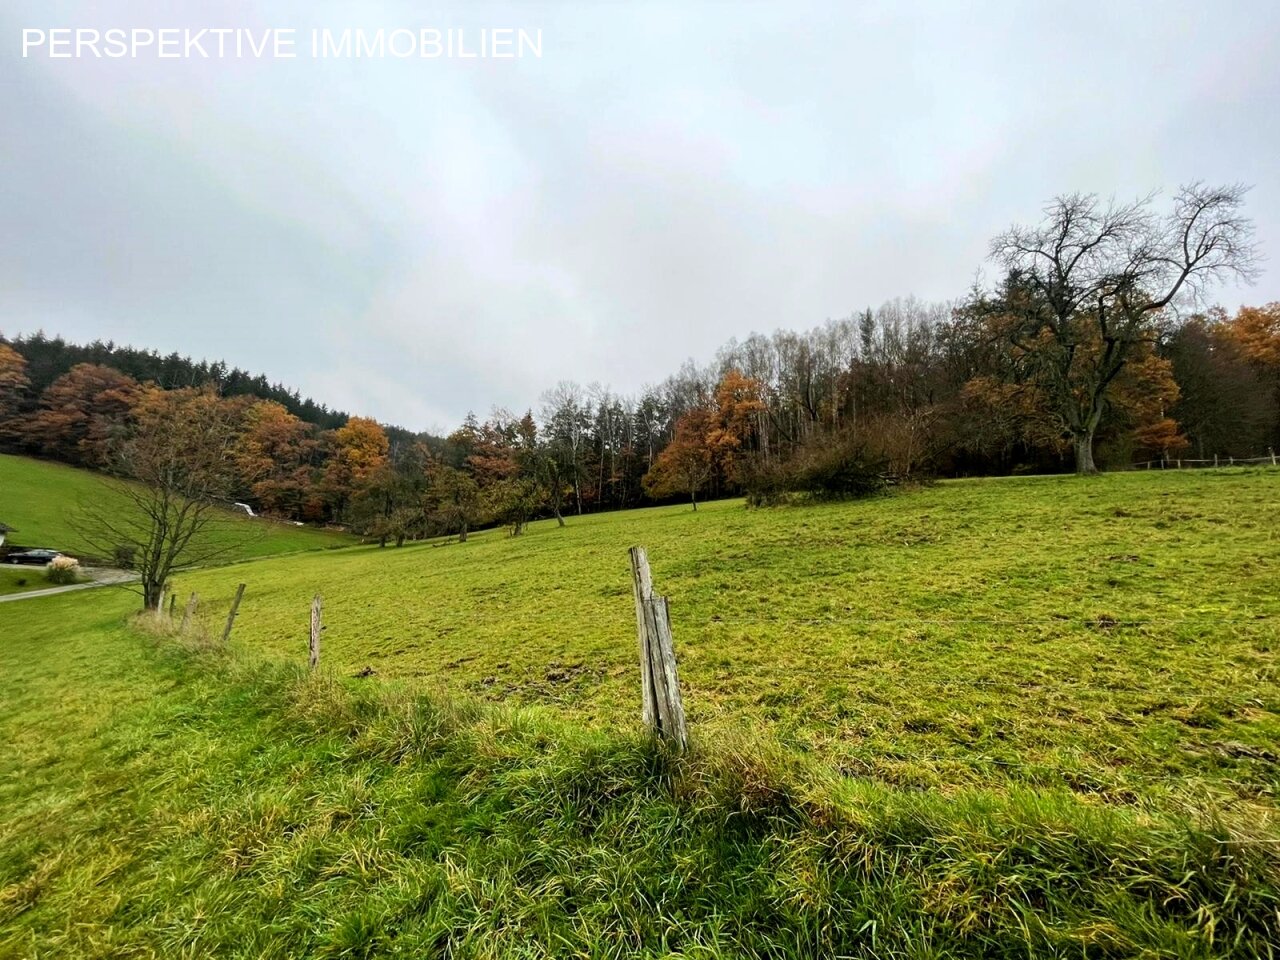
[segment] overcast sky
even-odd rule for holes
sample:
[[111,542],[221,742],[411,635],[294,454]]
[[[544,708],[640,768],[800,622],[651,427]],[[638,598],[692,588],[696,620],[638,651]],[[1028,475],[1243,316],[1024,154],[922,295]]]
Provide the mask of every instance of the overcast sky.
[[[1035,220],[1045,199],[1074,189],[1128,197],[1195,179],[1254,183],[1247,205],[1268,261],[1255,287],[1220,291],[1226,306],[1280,298],[1280,4],[1007,3],[655,4],[186,4],[77,4],[7,0],[0,12],[0,205],[0,332],[56,332],[76,341],[100,338],[230,362],[292,385],[330,405],[415,429],[450,430],[468,410],[523,409],[559,379],[606,382],[627,393],[674,370],[688,356],[705,362],[731,336],[812,325],[900,295],[946,300],[964,293],[983,264],[988,238],[1015,220]],[[520,27],[543,30],[543,57],[518,60],[116,60],[20,58],[24,26],[315,28]]]

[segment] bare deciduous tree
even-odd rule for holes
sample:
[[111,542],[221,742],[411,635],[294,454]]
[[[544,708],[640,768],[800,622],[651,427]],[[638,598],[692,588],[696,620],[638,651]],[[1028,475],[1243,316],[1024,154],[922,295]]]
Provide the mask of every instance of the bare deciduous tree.
[[1238,185],[1211,188],[1197,183],[1180,188],[1167,214],[1156,213],[1151,196],[1126,204],[1103,204],[1096,195],[1075,194],[1058,198],[1046,208],[1044,221],[1035,227],[1016,226],[992,240],[991,255],[1008,272],[1004,289],[989,306],[999,330],[1014,345],[1018,376],[1046,391],[1075,450],[1077,473],[1095,473],[1094,438],[1107,404],[1109,389],[1132,355],[1135,345],[1153,339],[1155,320],[1182,297],[1198,300],[1205,287],[1232,276],[1251,280],[1257,269],[1252,223],[1240,214],[1246,188]]
[[125,549],[132,552],[144,609],[155,610],[161,602],[162,593],[175,568],[209,562],[235,550],[254,535],[252,526],[230,514],[225,505],[235,481],[233,450],[237,435],[234,409],[209,389],[149,392],[136,407],[137,424],[130,436],[114,446],[111,460],[119,477],[108,482],[117,494],[81,506],[73,521],[79,535],[94,550],[108,556]]

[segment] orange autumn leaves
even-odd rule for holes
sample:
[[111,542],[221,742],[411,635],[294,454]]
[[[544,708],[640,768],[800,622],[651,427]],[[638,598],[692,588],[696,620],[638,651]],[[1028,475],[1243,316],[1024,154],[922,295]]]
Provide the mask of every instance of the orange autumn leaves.
[[766,409],[760,383],[736,370],[729,370],[718,385],[712,402],[698,406],[684,414],[676,423],[673,440],[660,454],[644,480],[645,489],[652,496],[661,497],[687,493],[696,505],[697,493],[713,481],[732,483],[736,480],[736,463],[754,430],[754,418]]
[[152,383],[143,384],[110,367],[86,363],[78,364],[54,381],[24,414],[19,411],[29,386],[24,358],[10,347],[0,343],[0,433],[26,451],[97,469],[114,470],[113,449],[157,416],[170,415],[177,409],[196,411],[209,407],[233,424],[235,440],[225,453],[240,489],[252,497],[263,512],[309,520],[336,518],[345,504],[389,465],[389,440],[383,428],[373,419],[353,417],[340,429],[325,432],[295,416],[278,403],[244,395],[224,398],[210,386],[165,390]]
[[1280,302],[1273,302],[1261,307],[1242,307],[1234,318],[1223,325],[1223,332],[1227,339],[1237,346],[1249,360],[1263,367],[1280,370]]

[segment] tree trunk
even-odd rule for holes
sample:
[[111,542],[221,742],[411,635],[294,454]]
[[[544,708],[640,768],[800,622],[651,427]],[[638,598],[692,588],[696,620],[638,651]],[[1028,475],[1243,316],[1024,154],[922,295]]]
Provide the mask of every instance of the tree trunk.
[[565,521],[560,510],[559,504],[556,504],[554,508],[554,514],[560,528],[565,526]]
[[696,491],[696,487],[691,489],[691,499],[693,511],[696,512],[697,510]]
[[459,534],[458,541],[459,543],[463,543],[467,542],[468,528],[465,522],[461,527]]
[[1075,458],[1076,474],[1081,475],[1095,475],[1099,472],[1094,459],[1094,434],[1091,430],[1075,438]]

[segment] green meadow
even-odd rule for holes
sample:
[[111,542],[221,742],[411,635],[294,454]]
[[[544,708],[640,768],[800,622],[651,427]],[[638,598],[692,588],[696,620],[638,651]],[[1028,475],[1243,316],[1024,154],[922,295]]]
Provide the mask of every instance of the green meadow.
[[51,586],[46,580],[43,568],[39,567],[25,567],[21,568],[3,567],[0,571],[0,595],[12,594],[47,588]]
[[[58,463],[0,453],[0,521],[15,529],[8,539],[15,543],[81,553],[85,547],[75,529],[75,514],[85,504],[108,504],[125,500],[112,484],[96,473]],[[349,545],[355,539],[340,532],[302,527],[260,519],[256,520],[229,512],[216,525],[214,536],[228,545],[226,559],[240,559]]]
[[669,597],[689,722],[703,733],[751,729],[823,759],[851,776],[944,791],[981,784],[1057,786],[1119,802],[1199,803],[1207,798],[1270,806],[1278,776],[1271,755],[1280,737],[1277,703],[1280,543],[1280,473],[1261,470],[947,482],[917,492],[856,503],[754,511],[727,500],[693,511],[681,506],[536,523],[517,539],[492,531],[461,544],[436,542],[398,549],[370,547],[208,571],[177,578],[180,600],[196,590],[215,622],[241,580],[248,585],[235,634],[239,647],[295,663],[305,658],[308,608],[314,592],[324,599],[323,663],[341,676],[372,669],[377,677],[500,703],[544,706],[578,723],[624,729],[637,723],[639,694],[627,547],[638,542],[648,547],[656,589]]
[[[137,599],[116,588],[0,604],[0,873],[0,956],[800,957],[1269,956],[1280,916],[1280,829],[1276,821],[1280,732],[1280,472],[1257,469],[950,482],[865,502],[752,511],[732,501],[536,523],[516,539],[491,530],[466,542],[303,553],[179,575],[177,589],[201,598],[196,630],[129,618]],[[668,595],[694,749],[675,758],[642,735],[627,547],[647,546],[657,591]],[[318,591],[326,613],[320,672],[305,674],[307,606]],[[214,643],[237,582],[248,585],[229,650]]]

